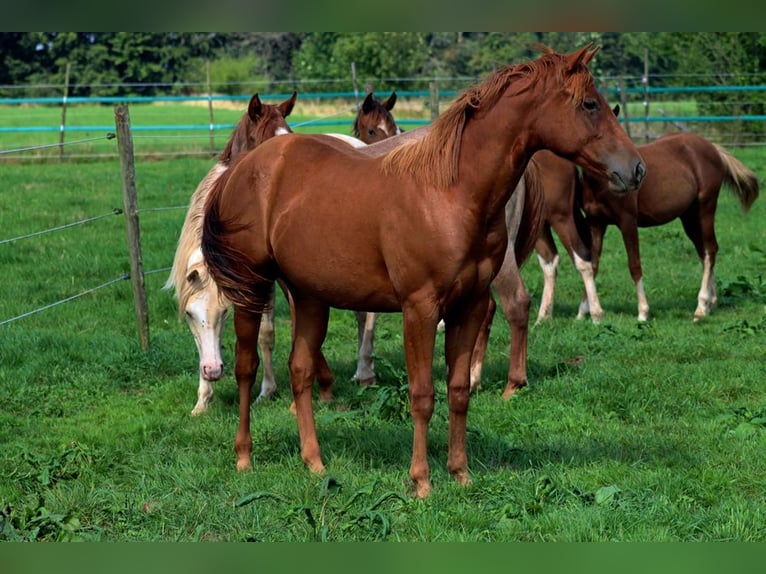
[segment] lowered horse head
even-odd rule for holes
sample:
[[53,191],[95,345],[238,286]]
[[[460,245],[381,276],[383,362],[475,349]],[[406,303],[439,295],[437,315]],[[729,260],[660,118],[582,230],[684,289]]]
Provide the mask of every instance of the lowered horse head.
[[353,135],[367,144],[372,144],[402,133],[391,113],[398,97],[394,91],[385,101],[381,102],[374,98],[374,93],[368,93],[360,107],[353,125]]
[[221,295],[216,284],[210,277],[200,250],[203,210],[208,193],[213,185],[234,159],[272,137],[293,132],[284,119],[292,112],[298,94],[294,92],[288,99],[277,105],[263,104],[257,93],[251,97],[247,111],[235,127],[217,162],[200,183],[192,196],[179,239],[171,271],[164,289],[174,289],[178,304],[179,319],[185,317],[193,336],[199,352],[199,377],[198,400],[191,414],[195,415],[205,411],[213,395],[213,389],[210,383],[219,379],[224,371],[220,348],[222,334],[230,302]]

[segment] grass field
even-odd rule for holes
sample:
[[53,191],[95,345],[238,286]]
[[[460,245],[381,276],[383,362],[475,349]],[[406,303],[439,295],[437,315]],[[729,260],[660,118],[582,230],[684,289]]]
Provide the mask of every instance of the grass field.
[[[412,444],[399,314],[382,316],[376,337],[378,386],[362,390],[353,383],[356,328],[352,313],[333,310],[325,352],[337,378],[334,403],[316,405],[317,429],[328,474],[313,476],[302,464],[288,383],[289,319],[284,300],[278,300],[276,366],[280,392],[274,401],[253,404],[253,473],[236,474],[232,444],[237,422],[237,394],[233,376],[233,333],[229,324],[224,342],[225,373],[207,416],[189,417],[196,398],[197,353],[186,325],[178,322],[173,296],[163,290],[188,198],[211,164],[209,157],[138,162],[137,173],[143,258],[150,309],[150,350],[139,349],[130,284],[119,278],[129,270],[123,217],[109,214],[122,204],[118,162],[4,164],[0,195],[0,241],[102,215],[101,220],[0,244],[0,322],[105,285],[77,298],[0,326],[0,540],[198,541],[766,541],[766,386],[766,282],[766,208],[760,199],[746,217],[728,192],[722,192],[718,213],[718,307],[702,324],[691,323],[702,269],[679,223],[641,231],[641,250],[652,321],[636,323],[636,301],[619,235],[614,228],[607,234],[597,286],[608,318],[599,326],[574,320],[582,286],[571,264],[561,268],[553,321],[530,329],[528,386],[507,403],[499,400],[506,377],[509,336],[504,318],[496,316],[481,391],[471,399],[467,452],[473,485],[463,489],[446,472],[447,411],[443,361],[439,351],[434,366],[437,404],[429,435],[433,493],[424,501],[411,498],[407,476]],[[536,313],[543,279],[534,258],[522,269]],[[733,151],[764,180],[766,154],[754,149]]]

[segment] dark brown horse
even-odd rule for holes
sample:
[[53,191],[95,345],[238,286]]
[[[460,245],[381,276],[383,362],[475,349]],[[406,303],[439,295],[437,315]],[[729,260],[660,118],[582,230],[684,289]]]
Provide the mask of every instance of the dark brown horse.
[[315,473],[324,471],[312,410],[312,386],[322,343],[326,334],[330,307],[403,314],[404,343],[414,435],[410,475],[419,498],[427,495],[431,488],[427,458],[427,430],[434,407],[432,368],[437,323],[444,318],[449,412],[448,469],[459,483],[469,483],[465,442],[472,352],[490,306],[490,285],[501,266],[508,242],[504,210],[534,151],[549,149],[608,177],[615,193],[637,189],[645,172],[641,158],[595,86],[587,65],[597,51],[587,46],[568,55],[547,51],[537,60],[500,69],[463,95],[435,120],[426,136],[375,159],[328,136],[291,134],[267,141],[234,164],[217,182],[207,204],[203,235],[203,252],[215,281],[235,306],[236,374],[240,392],[240,422],[235,440],[238,470],[251,469],[250,396],[258,365],[257,345],[260,317],[269,304],[274,280],[284,280],[293,296],[294,339],[289,363],[303,460]]
[[[594,278],[597,273],[607,225],[615,225],[620,229],[627,256],[630,273],[636,287],[638,303],[638,321],[647,321],[649,314],[649,308],[643,285],[643,276],[639,253],[638,228],[663,225],[680,217],[685,232],[694,245],[703,270],[697,305],[693,318],[697,321],[707,316],[717,300],[714,271],[718,248],[714,223],[720,189],[725,185],[735,194],[746,213],[759,195],[759,184],[757,176],[724,148],[692,133],[669,134],[651,143],[638,148],[647,165],[648,174],[640,189],[619,197],[607,192],[608,183],[597,175],[583,170],[581,186],[582,206],[587,216],[592,240],[592,261]],[[584,297],[579,308],[587,313],[589,304]]]
[[402,132],[395,121],[391,112],[395,105],[397,98],[396,92],[392,92],[390,96],[382,102],[377,100],[372,92],[369,92],[363,101],[358,112],[352,128],[353,135],[367,144],[372,144],[386,139]]
[[594,323],[599,323],[604,316],[597,293],[592,262],[590,228],[578,202],[580,180],[576,165],[545,150],[534,155],[533,160],[541,166],[540,172],[543,179],[541,185],[544,196],[544,224],[535,245],[539,263],[544,275],[544,282],[537,320],[539,322],[552,317],[555,285],[560,260],[552,232],[556,232],[584,283],[583,303],[578,312],[578,319],[582,319],[589,312]]

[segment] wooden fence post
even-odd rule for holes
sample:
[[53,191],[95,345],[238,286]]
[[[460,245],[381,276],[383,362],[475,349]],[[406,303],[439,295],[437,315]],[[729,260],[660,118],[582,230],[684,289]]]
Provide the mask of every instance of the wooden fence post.
[[208,99],[209,123],[209,131],[210,149],[213,154],[215,150],[214,121],[214,116],[212,95],[211,72],[211,63],[209,59],[206,62],[206,75]]
[[437,85],[435,81],[429,82],[430,98],[431,120],[435,120],[439,114],[439,93]]
[[64,149],[63,147],[65,136],[66,113],[67,109],[67,101],[69,89],[69,83],[71,66],[71,62],[67,62],[65,73],[65,80],[62,104],[62,112],[60,130],[59,159],[63,159]]
[[115,106],[115,122],[120,158],[124,211],[126,218],[128,248],[130,257],[130,271],[138,329],[139,342],[142,349],[147,350],[149,346],[149,331],[148,310],[144,279],[140,239],[135,176],[133,145],[130,127],[130,120],[128,107],[124,104]]

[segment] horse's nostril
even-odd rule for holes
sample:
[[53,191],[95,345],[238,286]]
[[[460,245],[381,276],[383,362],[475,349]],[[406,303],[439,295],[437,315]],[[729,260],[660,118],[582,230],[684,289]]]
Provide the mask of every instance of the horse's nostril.
[[635,173],[635,178],[637,183],[640,183],[646,175],[646,168],[643,162],[639,161],[636,166]]

